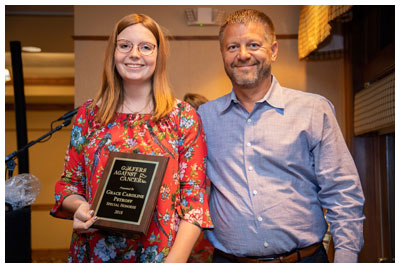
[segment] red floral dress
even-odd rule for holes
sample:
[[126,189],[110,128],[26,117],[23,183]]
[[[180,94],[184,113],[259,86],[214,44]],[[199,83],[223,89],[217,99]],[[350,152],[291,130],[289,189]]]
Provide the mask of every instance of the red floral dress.
[[[214,254],[214,248],[209,241],[205,238],[204,233],[204,231],[202,231],[198,239],[193,248],[188,260],[189,263],[208,263],[212,262],[213,252]],[[208,177],[206,175],[206,188],[208,198],[211,185],[211,183]]]
[[110,152],[114,151],[166,156],[170,158],[163,180],[152,221],[146,236],[142,236],[138,239],[133,239],[126,236],[101,231],[85,234],[73,232],[68,261],[73,262],[163,262],[174,242],[181,218],[202,228],[212,228],[205,187],[205,175],[206,149],[205,138],[198,115],[194,109],[184,102],[177,102],[172,112],[165,118],[156,123],[151,120],[151,115],[141,114],[128,114],[118,113],[115,120],[102,127],[95,119],[97,107],[93,110],[87,108],[89,101],[78,110],[72,131],[70,144],[67,150],[64,169],[61,179],[55,185],[55,196],[56,202],[50,214],[60,218],[69,218],[61,209],[62,202],[69,195],[76,194],[84,196],[88,202],[92,203]]

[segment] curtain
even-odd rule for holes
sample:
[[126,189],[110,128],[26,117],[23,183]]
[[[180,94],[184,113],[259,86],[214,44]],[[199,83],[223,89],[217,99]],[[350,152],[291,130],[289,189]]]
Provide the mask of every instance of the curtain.
[[343,22],[351,19],[351,13],[349,12],[352,6],[348,5],[311,5],[307,6],[302,6],[300,12],[298,39],[298,55],[299,59],[311,60],[332,59],[340,57],[343,55],[343,37],[340,35],[331,35],[332,31],[332,25],[337,21]]

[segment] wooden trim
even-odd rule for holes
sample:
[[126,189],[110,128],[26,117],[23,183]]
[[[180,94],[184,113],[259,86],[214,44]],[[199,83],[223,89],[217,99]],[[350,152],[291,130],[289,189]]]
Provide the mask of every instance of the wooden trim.
[[[171,41],[218,41],[220,36],[214,35],[210,36],[166,36],[167,39]],[[76,35],[72,36],[72,37],[74,41],[107,41],[109,37],[110,36],[106,36]],[[277,34],[276,38],[281,40],[286,39],[298,39],[298,34]]]
[[167,36],[167,39],[171,41],[212,41],[219,40],[219,37],[217,36]]
[[352,50],[351,52],[352,39],[351,32],[347,27],[342,27],[344,34],[344,97],[345,119],[345,132],[344,134],[345,140],[350,151],[353,156],[354,150],[353,146],[354,130],[354,104],[353,81],[353,66],[351,57]]
[[[74,108],[74,104],[72,103],[55,104],[51,103],[30,103],[26,104],[26,110],[29,111],[45,111],[64,110],[73,110]],[[5,111],[13,111],[14,109],[14,103],[6,103],[5,106]]]
[[[24,78],[24,85],[48,85],[67,86],[74,86],[74,77],[50,77],[52,78],[46,77],[28,77]],[[6,81],[5,85],[13,85],[13,81],[11,79],[10,81]]]
[[389,74],[395,70],[395,46],[394,42],[389,45],[377,53],[375,57],[368,63],[366,64],[365,68],[364,77],[364,81],[372,83],[373,82],[380,79],[386,75]]
[[298,34],[283,34],[281,35],[280,34],[276,35],[276,38],[279,39],[298,39]]
[[75,41],[107,41],[109,37],[107,36],[96,36],[80,35],[73,35],[72,38]]
[[[387,155],[387,151],[386,147],[387,145],[386,136],[378,136],[378,159],[377,171],[379,174],[379,179],[378,183],[380,192],[378,194],[377,199],[380,210],[380,220],[382,224],[381,241],[382,241],[381,246],[382,258],[386,258],[391,255],[390,240],[395,238],[391,238],[390,229],[384,227],[389,227],[389,194],[388,190],[389,185]],[[390,261],[386,259],[385,262]]]

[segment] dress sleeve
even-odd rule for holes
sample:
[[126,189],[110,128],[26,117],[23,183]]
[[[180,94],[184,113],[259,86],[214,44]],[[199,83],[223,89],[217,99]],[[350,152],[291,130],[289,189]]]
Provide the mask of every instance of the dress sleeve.
[[55,203],[50,213],[53,217],[71,219],[71,215],[64,212],[61,208],[62,203],[67,196],[72,195],[81,195],[86,198],[86,189],[85,166],[83,151],[83,147],[87,138],[85,138],[87,132],[88,126],[87,114],[88,108],[84,104],[78,110],[72,130],[70,142],[66,151],[65,157],[64,170],[59,181],[58,180],[55,186]]
[[318,183],[321,189],[318,194],[322,206],[327,209],[326,219],[331,225],[331,231],[335,247],[335,262],[357,262],[357,256],[363,245],[363,222],[365,218],[363,214],[364,197],[360,181],[357,170],[351,155],[348,150],[338,124],[336,120],[332,104],[327,99],[321,99],[315,103],[313,113],[313,133],[315,145],[312,152],[315,158],[315,170],[317,177]]
[[213,228],[210,215],[206,191],[206,180],[205,176],[206,172],[206,152],[207,154],[205,135],[201,123],[201,119],[193,108],[182,101],[178,116],[179,120],[178,130],[179,138],[178,150],[179,154],[180,203],[178,211],[181,218],[186,221],[202,228]]

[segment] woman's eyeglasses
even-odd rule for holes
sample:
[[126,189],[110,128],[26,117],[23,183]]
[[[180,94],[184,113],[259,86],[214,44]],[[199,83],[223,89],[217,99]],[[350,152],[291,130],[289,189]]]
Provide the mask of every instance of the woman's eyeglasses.
[[[156,47],[154,44],[146,42],[142,42],[137,45],[137,51],[142,55],[147,56],[151,55],[154,51]],[[127,53],[131,52],[134,46],[134,44],[128,40],[117,40],[117,45],[116,47],[119,52],[123,53]]]

